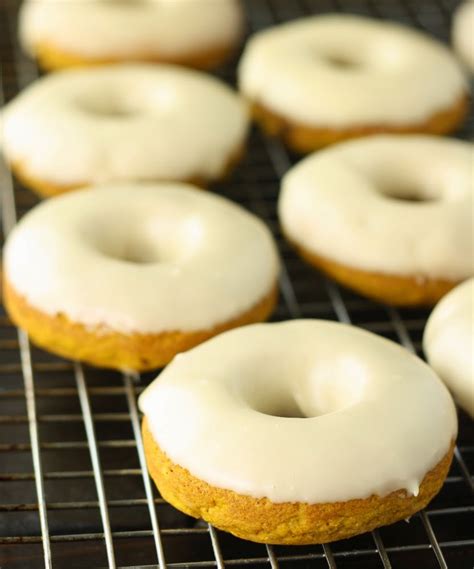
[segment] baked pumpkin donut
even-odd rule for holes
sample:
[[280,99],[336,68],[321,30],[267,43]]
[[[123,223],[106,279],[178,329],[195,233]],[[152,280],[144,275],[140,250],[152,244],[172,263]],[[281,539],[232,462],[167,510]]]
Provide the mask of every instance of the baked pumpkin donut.
[[28,0],[23,3],[19,17],[19,36],[24,50],[38,61],[43,68],[51,70],[74,66],[84,66],[135,61],[165,62],[205,69],[220,65],[233,53],[241,39],[243,31],[243,12],[238,0],[163,0],[139,1],[107,0]]
[[291,149],[300,152],[310,152],[323,146],[351,138],[381,133],[414,133],[443,134],[454,130],[464,119],[468,110],[468,88],[460,66],[451,52],[439,42],[420,32],[401,25],[350,15],[328,15],[300,19],[257,33],[247,44],[239,68],[239,84],[242,92],[252,104],[255,118],[269,134],[280,136]]
[[428,319],[423,338],[423,347],[429,363],[446,384],[461,407],[474,419],[474,279],[469,279],[454,289],[439,302]]
[[369,298],[400,306],[433,305],[453,287],[474,274],[473,213],[474,182],[472,172],[474,153],[472,144],[451,139],[425,136],[380,135],[343,143],[307,157],[289,171],[283,179],[278,209],[283,231],[304,259],[342,284]]
[[1,115],[3,152],[15,175],[28,187],[43,196],[51,196],[88,185],[105,182],[164,181],[184,181],[203,185],[226,176],[243,154],[248,127],[248,108],[238,95],[222,82],[204,73],[169,65],[130,64],[59,72],[40,79],[27,88],[5,107]]
[[105,186],[82,190],[46,201],[26,214],[8,237],[4,253],[4,299],[7,312],[15,324],[26,330],[34,343],[61,356],[85,361],[97,366],[140,371],[164,366],[177,354],[226,329],[266,319],[275,304],[278,272],[278,256],[270,232],[258,218],[226,199],[181,184],[143,185]]
[[258,542],[278,544],[322,543],[342,539],[409,517],[425,506],[440,489],[449,469],[457,430],[456,410],[447,389],[428,366],[400,346],[361,329],[329,321],[304,320],[248,326],[227,332],[176,358],[142,394],[138,403],[144,413],[143,432],[148,468],[163,498],[188,515],[203,519],[239,537]]

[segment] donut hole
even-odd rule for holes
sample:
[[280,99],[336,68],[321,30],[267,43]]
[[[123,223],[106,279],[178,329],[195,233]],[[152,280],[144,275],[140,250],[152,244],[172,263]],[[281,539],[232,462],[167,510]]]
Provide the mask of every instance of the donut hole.
[[265,415],[283,418],[311,418],[304,414],[304,413],[295,400],[291,397],[280,400],[273,400],[261,401],[259,405],[253,405],[252,408],[256,411]]
[[361,67],[361,63],[350,57],[346,55],[338,54],[329,54],[324,57],[325,61],[332,67],[337,68],[341,70],[353,70]]
[[234,386],[234,390],[250,409],[255,412],[268,416],[286,418],[309,418],[302,409],[292,391],[284,375],[276,376],[277,370],[271,370],[269,365],[266,373],[255,375],[252,370],[252,364],[251,363],[245,375],[245,379],[241,376],[237,377]]
[[142,241],[138,242],[131,240],[123,243],[120,249],[115,251],[109,251],[107,257],[128,263],[141,264],[154,264],[158,263],[169,262],[170,260],[155,244]]
[[413,192],[412,194],[405,194],[401,192],[395,192],[387,196],[392,200],[409,202],[414,203],[424,203],[432,201],[436,201],[434,199],[426,198],[417,195]]
[[139,264],[143,265],[146,264],[169,263],[175,260],[176,258],[172,251],[162,246],[158,243],[139,238],[128,237],[128,238],[110,246],[107,244],[98,247],[99,252],[108,258],[127,263]]
[[125,100],[112,97],[101,97],[93,100],[89,99],[81,101],[80,106],[83,111],[96,117],[103,118],[115,118],[124,119],[134,117],[143,111]]
[[325,45],[317,44],[312,46],[313,61],[315,59],[318,64],[322,64],[335,70],[336,71],[347,71],[358,70],[367,65],[366,58],[359,53],[353,52],[349,52],[338,45]]
[[289,370],[282,375],[278,375],[277,363],[272,371],[269,367],[265,376],[257,377],[248,377],[247,381],[240,381],[238,388],[243,399],[252,410],[268,416],[284,418],[313,418],[344,410],[356,404],[365,397],[368,373],[364,365],[355,358],[342,358],[338,361],[326,362],[317,362],[304,377],[300,378]]
[[131,212],[128,222],[124,218],[122,229],[109,220],[102,219],[102,223],[95,223],[93,227],[85,228],[84,236],[95,251],[100,255],[116,261],[137,265],[166,264],[176,265],[183,262],[194,254],[195,250],[199,248],[204,234],[204,229],[200,221],[192,218],[184,219],[180,222],[173,222],[172,218],[146,218],[135,220]]
[[414,185],[391,185],[387,186],[380,188],[383,195],[390,200],[414,203],[426,203],[438,201],[439,196],[427,188],[422,187],[418,187]]
[[147,117],[153,115],[166,116],[176,108],[177,92],[176,88],[171,81],[162,80],[159,88],[145,76],[137,75],[134,81],[134,89],[130,90],[124,85],[117,81],[103,86],[97,86],[89,92],[80,92],[75,99],[75,103],[80,110],[94,119],[131,119],[137,117]]

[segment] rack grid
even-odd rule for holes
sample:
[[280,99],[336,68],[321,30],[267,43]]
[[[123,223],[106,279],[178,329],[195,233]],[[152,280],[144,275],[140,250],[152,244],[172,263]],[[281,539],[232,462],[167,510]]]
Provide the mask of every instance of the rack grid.
[[[299,568],[474,569],[474,423],[460,411],[460,433],[452,467],[442,491],[425,510],[407,522],[401,522],[364,535],[325,546],[286,547],[261,545],[240,540],[178,512],[159,497],[146,472],[136,399],[155,374],[131,375],[99,370],[57,358],[30,345],[26,334],[12,327],[2,307],[0,314],[0,563],[2,569],[66,568],[71,569],[223,568],[228,567]],[[278,226],[275,207],[280,178],[296,160],[281,144],[253,129],[246,158],[232,178],[215,189],[261,216],[274,233],[285,265],[280,281],[281,298],[273,320],[306,317],[347,321],[397,341],[419,355],[427,310],[398,310],[372,302],[343,289],[305,265],[283,239]],[[327,11],[345,11],[396,20],[425,30],[445,41],[449,39],[450,19],[457,0],[246,0],[249,33],[297,17]],[[0,107],[39,75],[36,66],[20,52],[16,37],[18,3],[12,0],[0,0]],[[7,235],[21,215],[37,203],[37,198],[15,182],[3,162],[0,166],[2,201],[3,235]],[[235,62],[218,74],[227,81],[235,84]],[[458,135],[467,139],[474,131],[472,118]]]

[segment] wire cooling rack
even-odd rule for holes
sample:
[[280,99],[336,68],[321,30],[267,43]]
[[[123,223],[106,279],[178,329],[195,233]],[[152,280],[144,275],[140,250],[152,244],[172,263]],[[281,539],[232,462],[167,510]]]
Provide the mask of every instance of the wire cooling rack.
[[[441,568],[474,569],[474,425],[461,411],[459,440],[450,474],[441,492],[427,509],[406,522],[401,522],[364,535],[325,546],[269,547],[240,540],[177,512],[159,497],[146,472],[136,399],[154,374],[139,377],[97,370],[54,357],[30,345],[24,333],[13,328],[2,309],[0,321],[0,565],[1,569],[24,569],[169,568],[255,567],[282,568],[424,569]],[[264,138],[256,129],[250,137],[248,155],[232,179],[215,189],[261,216],[273,231],[285,263],[280,283],[281,298],[273,319],[312,317],[350,322],[397,341],[418,354],[427,312],[423,310],[396,310],[364,299],[337,286],[301,262],[281,237],[275,210],[279,179],[295,160],[278,142]],[[447,42],[454,2],[422,0],[247,0],[249,32],[286,20],[317,12],[341,10],[397,20],[426,30]],[[13,96],[38,76],[36,66],[21,54],[16,41],[16,3],[4,0],[0,4],[0,49],[1,63],[0,104]],[[3,212],[3,234],[7,234],[21,215],[37,202],[36,197],[14,182],[5,167],[0,166]],[[222,78],[234,83],[235,65],[222,71]],[[459,136],[466,137],[473,132],[472,122]]]

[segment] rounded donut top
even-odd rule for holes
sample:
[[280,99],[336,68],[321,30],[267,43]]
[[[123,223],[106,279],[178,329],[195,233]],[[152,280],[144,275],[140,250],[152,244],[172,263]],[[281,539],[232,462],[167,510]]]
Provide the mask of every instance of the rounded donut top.
[[156,333],[160,332],[206,330],[248,311],[270,293],[277,281],[279,263],[275,245],[268,229],[258,218],[224,198],[182,184],[143,185],[135,184],[105,186],[82,190],[46,201],[25,215],[9,236],[4,253],[4,272],[7,282],[32,306],[52,316],[61,313],[84,325],[104,327],[123,333]]
[[258,498],[265,497],[274,502],[326,503],[386,494],[401,489],[415,495],[423,478],[447,453],[458,429],[455,408],[447,389],[428,366],[400,346],[361,329],[329,321],[301,320],[281,323],[246,326],[223,334],[176,358],[142,394],[139,403],[155,441],[170,459],[209,484]]
[[459,6],[454,15],[453,22],[453,41],[456,52],[464,63],[469,69],[471,73],[474,73],[474,41],[473,37],[474,33],[474,0],[467,0]]
[[157,57],[173,61],[193,54],[197,51],[203,53],[228,47],[238,41],[242,32],[242,11],[238,0],[147,0],[143,1],[97,0],[28,0],[23,4],[20,14],[20,39],[25,50],[33,56],[38,44],[52,45],[67,52],[93,58],[123,57],[128,58],[148,58]]
[[473,211],[474,187],[472,168],[474,157],[474,146],[470,143],[430,136],[390,136],[369,137],[344,143],[307,157],[288,172],[284,178],[278,206],[280,219],[286,236],[309,251],[350,267],[400,276],[439,278],[450,280],[461,280],[474,275]]
[[474,279],[470,279],[458,286],[444,297],[436,306],[428,320],[423,339],[423,346],[429,363],[441,377],[452,392],[457,402],[474,418]]
[[125,64],[81,70],[68,70],[49,75],[35,82],[7,105],[2,114],[2,139],[3,150],[8,160],[26,168],[30,176],[64,185],[81,185],[111,181],[211,179],[222,174],[226,166],[242,149],[248,129],[248,109],[240,97],[222,82],[206,74],[172,65]]
[[239,82],[241,91],[251,100],[258,102],[276,113],[305,125],[332,128],[417,124],[454,105],[468,92],[462,70],[450,51],[439,42],[422,33],[400,25],[352,15],[334,15],[330,14],[297,20],[257,33],[248,43],[239,67]]

